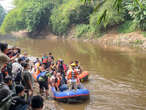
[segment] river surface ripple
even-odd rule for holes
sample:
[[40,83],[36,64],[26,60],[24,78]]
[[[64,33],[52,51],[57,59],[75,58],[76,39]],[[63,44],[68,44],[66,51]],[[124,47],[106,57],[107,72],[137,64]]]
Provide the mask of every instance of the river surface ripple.
[[63,58],[66,64],[73,60],[79,60],[82,67],[90,73],[89,81],[83,84],[90,90],[90,100],[84,103],[76,104],[67,104],[54,102],[52,106],[56,109],[61,110],[146,110],[146,57],[145,53],[138,52],[134,51],[123,52],[112,49],[107,49],[101,48],[97,45],[90,43],[81,42],[77,41],[55,40],[41,40],[26,39],[22,39],[15,41],[9,41],[10,44],[18,46],[29,53],[30,55],[40,57],[44,53],[48,52],[52,52],[56,59]]

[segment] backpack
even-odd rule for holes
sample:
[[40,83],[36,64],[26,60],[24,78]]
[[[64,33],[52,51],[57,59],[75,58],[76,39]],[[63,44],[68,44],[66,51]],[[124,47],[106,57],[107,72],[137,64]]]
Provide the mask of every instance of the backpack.
[[0,110],[9,110],[11,104],[12,96],[12,95],[9,90],[4,87],[6,85],[2,83],[0,83]]
[[12,76],[12,63],[8,63],[7,66],[7,70],[9,75]]
[[12,98],[11,104],[9,110],[27,110],[28,106],[28,105],[21,103],[19,99],[21,98],[19,96],[15,96],[13,97]]
[[17,99],[20,97],[18,96],[14,96],[5,86],[5,84],[1,83],[0,84],[0,110],[27,110],[28,106],[26,105],[19,104],[18,106],[17,101],[18,103]]
[[19,69],[17,72],[15,79],[15,82],[19,84],[20,84],[20,83],[22,80],[22,71]]
[[37,81],[42,81],[40,82],[44,81],[47,81],[49,76],[50,77],[51,77],[51,73],[50,73],[46,71],[42,72],[37,76]]
[[45,79],[45,75],[46,77],[45,73],[46,75],[46,71],[42,72],[37,76],[37,80],[38,82],[40,77],[44,79]]

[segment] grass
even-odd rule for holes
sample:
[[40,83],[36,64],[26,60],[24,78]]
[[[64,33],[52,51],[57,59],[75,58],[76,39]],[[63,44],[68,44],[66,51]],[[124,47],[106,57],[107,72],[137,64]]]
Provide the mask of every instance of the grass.
[[136,23],[135,25],[132,21],[128,20],[130,21],[127,21],[120,25],[117,31],[120,33],[129,33],[135,31],[136,27],[135,29],[136,25]]
[[145,38],[146,36],[146,31],[142,31],[144,32],[140,32],[144,35]]

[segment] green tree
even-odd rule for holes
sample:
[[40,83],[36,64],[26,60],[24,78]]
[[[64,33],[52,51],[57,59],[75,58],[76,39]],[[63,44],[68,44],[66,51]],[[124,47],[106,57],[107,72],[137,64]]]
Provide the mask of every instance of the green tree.
[[39,32],[44,29],[48,26],[49,19],[51,11],[55,3],[53,0],[35,0],[25,0],[27,1],[21,0],[15,0],[16,8],[9,12],[4,21],[0,30],[3,33],[5,33],[13,31],[18,31],[23,29],[27,29],[29,33],[30,32]]
[[138,2],[138,0],[134,2],[132,0],[128,0],[126,3],[124,0],[123,5],[123,6],[127,11],[128,9],[128,14],[131,18],[132,20],[132,24],[136,25],[135,26],[135,29],[137,29],[137,28],[142,30],[146,30],[146,1],[142,0]]
[[14,9],[8,13],[3,22],[0,29],[0,32],[4,34],[8,33],[8,32],[21,30],[26,28],[25,21],[25,13],[24,15],[26,5],[24,5],[23,8],[22,8],[18,10],[17,8],[15,9]]
[[88,24],[89,22],[89,17],[92,12],[92,7],[90,6],[86,6],[81,2],[80,2],[77,0],[68,0],[70,1],[65,1],[60,5],[59,6],[59,7],[54,8],[52,12],[52,14],[50,18],[50,22],[52,29],[53,32],[58,35],[63,35],[67,34],[68,30],[70,29],[72,25],[84,23]]
[[[120,10],[126,9],[128,13],[127,17],[128,16],[131,15],[129,16],[133,19],[133,23],[136,24],[134,25],[141,29],[144,30],[146,30],[146,20],[145,22],[146,16],[146,1],[144,0],[111,0],[111,5],[109,6],[113,8],[112,9],[114,10],[114,12],[118,11],[120,15]],[[101,25],[99,24],[104,23],[104,25],[107,21],[106,22],[106,17],[108,17],[108,13],[112,12],[111,11],[110,8],[106,8],[104,9],[103,9],[101,14],[100,15],[97,20],[97,24]],[[96,5],[95,11],[98,11],[99,4],[97,3],[102,3],[101,1],[105,2],[106,0],[81,0],[82,1],[85,3],[90,3],[90,4],[95,1],[96,1],[97,4]],[[115,10],[113,9],[116,9],[116,10]]]
[[90,16],[90,27],[92,28],[93,32],[98,33],[102,33],[107,30],[116,25],[118,25],[122,22],[124,21],[124,16],[123,11],[125,10],[121,10],[118,14],[118,11],[113,8],[111,8],[111,7],[113,3],[112,1],[114,0],[106,0],[102,2],[101,2],[97,5],[100,5],[96,7],[96,11]]
[[26,22],[26,29],[30,32],[39,32],[47,27],[49,22],[49,18],[51,14],[51,10],[53,9],[54,5],[52,2],[48,2],[47,0],[45,1],[42,0],[38,2],[33,2],[31,6],[30,4],[27,8],[26,17],[25,24]]

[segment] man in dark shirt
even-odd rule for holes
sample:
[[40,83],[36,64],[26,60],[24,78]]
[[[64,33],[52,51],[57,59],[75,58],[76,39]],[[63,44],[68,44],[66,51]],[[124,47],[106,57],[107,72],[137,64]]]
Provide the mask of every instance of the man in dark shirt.
[[15,87],[16,91],[16,96],[13,96],[10,108],[10,110],[27,110],[28,109],[28,105],[26,100],[25,102],[24,93],[25,93],[24,88],[22,85],[18,85]]
[[15,89],[12,84],[14,84],[12,82],[12,78],[10,76],[6,76],[4,80],[5,85],[7,86],[10,91],[14,93],[15,91]]
[[31,73],[27,70],[29,70],[29,64],[25,63],[24,65],[23,63],[24,71],[22,73],[22,85],[23,83],[25,90],[26,88],[27,98],[30,103],[30,99],[33,94],[33,92],[32,81],[33,81]]
[[25,88],[26,89],[28,89],[32,91],[33,90],[32,85],[32,76],[30,72],[28,71],[29,67],[29,63],[28,65],[27,63],[23,65],[24,69],[24,71],[22,73],[22,81]]

